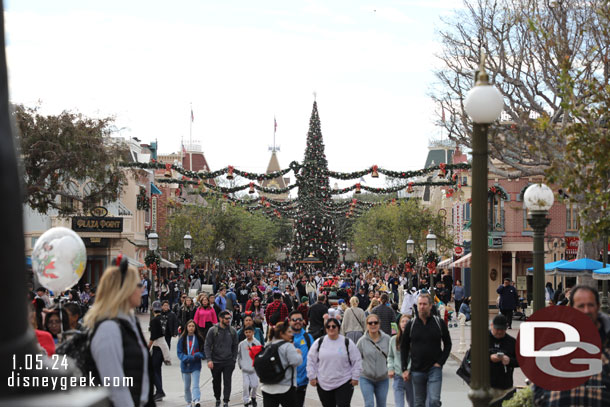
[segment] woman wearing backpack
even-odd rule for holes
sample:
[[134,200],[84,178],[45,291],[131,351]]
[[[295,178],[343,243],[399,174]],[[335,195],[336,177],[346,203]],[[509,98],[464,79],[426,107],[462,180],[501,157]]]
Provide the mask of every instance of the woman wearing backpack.
[[301,350],[296,348],[293,344],[293,334],[288,323],[282,322],[277,323],[272,331],[271,342],[266,346],[278,346],[277,350],[282,366],[286,369],[283,377],[278,383],[265,383],[261,377],[262,384],[261,389],[263,396],[264,407],[275,407],[279,406],[288,407],[293,407],[296,403],[297,368],[302,362]]
[[384,333],[380,328],[380,319],[378,315],[372,313],[366,318],[367,330],[363,337],[358,341],[357,346],[362,356],[362,372],[360,378],[360,387],[365,403],[365,407],[385,407],[386,403],[389,385],[387,361],[387,357],[389,350],[390,336]]
[[400,341],[406,326],[410,318],[408,315],[402,315],[399,320],[397,334],[391,337],[390,341],[387,365],[388,367],[388,374],[390,378],[393,378],[394,402],[396,407],[404,407],[404,401],[406,397],[408,407],[414,407],[413,385],[412,380],[405,381],[401,374],[402,370],[400,348]]
[[349,407],[354,389],[360,377],[362,360],[357,346],[349,339],[340,334],[340,323],[334,318],[328,318],[325,323],[326,335],[319,338],[313,343],[308,353],[307,362],[307,375],[312,386],[316,387],[319,398],[323,407]]
[[181,362],[180,365],[182,376],[184,383],[185,400],[188,406],[192,405],[195,407],[200,407],[200,400],[201,396],[199,386],[199,382],[202,365],[204,342],[203,338],[198,333],[197,326],[193,320],[189,320],[186,325],[178,342],[177,347],[177,355]]
[[110,266],[103,272],[98,289],[95,302],[84,318],[85,326],[95,331],[91,340],[90,350],[100,377],[110,377],[123,383],[124,378],[129,377],[134,381],[132,386],[107,387],[113,406],[154,406],[153,393],[153,373],[147,345],[133,309],[141,304],[142,284],[135,268],[128,266],[127,259],[118,258],[116,262],[119,266]]
[[366,328],[365,318],[366,319],[365,313],[359,306],[359,299],[355,296],[350,299],[350,308],[346,309],[343,315],[341,330],[341,333],[350,339],[356,344],[361,337]]

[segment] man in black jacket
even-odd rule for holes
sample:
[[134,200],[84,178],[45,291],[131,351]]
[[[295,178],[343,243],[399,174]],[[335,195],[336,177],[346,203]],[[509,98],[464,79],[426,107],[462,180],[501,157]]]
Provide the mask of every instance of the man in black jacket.
[[212,371],[213,392],[216,400],[215,407],[220,407],[221,390],[223,390],[223,407],[228,407],[231,393],[231,383],[232,373],[236,364],[238,349],[238,338],[237,333],[231,325],[231,314],[227,311],[222,311],[219,316],[219,322],[208,331],[205,342],[205,354],[208,358],[208,368]]
[[500,296],[499,303],[500,312],[506,317],[508,325],[508,329],[512,329],[512,321],[513,313],[517,306],[518,302],[518,295],[515,287],[510,284],[511,280],[509,278],[505,278],[502,285],[498,286],[497,292]]
[[317,300],[317,302],[310,307],[308,318],[309,320],[309,328],[308,332],[313,336],[314,340],[324,335],[324,315],[328,313],[328,307],[325,305],[326,297],[324,294],[319,294]]
[[[429,294],[421,293],[417,301],[418,316],[410,321],[405,328],[401,343],[402,375],[404,380],[410,380],[412,375],[415,402],[415,406],[424,406],[428,398],[428,407],[440,407],[441,403],[440,399],[442,383],[442,367],[449,356],[452,344],[449,332],[443,320],[431,314],[433,299]],[[408,370],[409,355],[412,361]],[[441,349],[441,340],[443,344]]]
[[506,317],[500,314],[494,317],[491,325],[489,341],[490,349],[490,382],[493,394],[493,398],[492,402],[500,399],[513,388],[513,372],[515,367],[518,367],[518,362],[516,358],[516,339],[506,333],[508,325]]
[[366,289],[362,284],[359,289],[359,291],[356,295],[359,301],[358,305],[362,310],[366,311],[370,303]]

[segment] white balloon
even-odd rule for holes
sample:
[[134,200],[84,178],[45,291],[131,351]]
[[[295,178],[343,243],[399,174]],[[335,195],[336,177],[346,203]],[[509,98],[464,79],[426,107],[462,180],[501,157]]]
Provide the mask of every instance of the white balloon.
[[42,286],[56,293],[66,290],[70,288],[77,283],[82,276],[86,266],[87,255],[85,246],[80,236],[70,229],[63,227],[55,227],[47,231],[38,238],[32,253],[32,268]]

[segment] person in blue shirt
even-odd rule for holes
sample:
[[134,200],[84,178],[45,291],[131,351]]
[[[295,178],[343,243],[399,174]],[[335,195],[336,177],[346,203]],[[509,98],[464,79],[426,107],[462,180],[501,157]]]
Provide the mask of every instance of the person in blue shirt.
[[177,344],[177,355],[180,360],[180,365],[182,376],[184,383],[184,392],[187,405],[192,405],[195,407],[199,407],[201,395],[200,391],[199,382],[202,365],[204,342],[203,338],[198,333],[197,326],[193,320],[189,320],[186,324],[186,328],[183,332]]
[[227,305],[226,294],[226,287],[222,286],[219,290],[215,299],[215,302],[220,309],[221,312],[225,310]]
[[462,303],[458,312],[464,314],[466,317],[466,321],[470,321],[471,317],[470,299],[470,297],[464,299]]
[[305,331],[303,315],[299,311],[295,310],[290,313],[288,319],[290,327],[293,333],[293,342],[295,347],[301,350],[303,361],[297,369],[297,387],[296,391],[297,395],[297,400],[296,407],[303,407],[307,388],[309,381],[307,374],[307,355],[310,348],[314,341],[313,337]]
[[243,341],[246,338],[244,330],[245,327],[250,326],[254,327],[254,338],[258,340],[263,347],[265,344],[263,331],[259,328],[254,326],[254,321],[251,312],[243,317],[243,328],[239,329],[237,332],[239,342]]

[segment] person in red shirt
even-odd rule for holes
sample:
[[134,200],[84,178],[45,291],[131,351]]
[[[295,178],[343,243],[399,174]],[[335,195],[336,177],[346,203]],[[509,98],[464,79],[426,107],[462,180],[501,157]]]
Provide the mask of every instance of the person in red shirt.
[[274,301],[266,307],[265,314],[265,318],[269,327],[274,327],[277,323],[285,321],[289,314],[287,306],[283,302],[283,298],[281,293],[275,292],[273,295]]
[[55,345],[54,340],[52,336],[49,332],[37,329],[37,321],[35,308],[34,304],[30,304],[30,312],[29,316],[31,325],[35,331],[39,344],[46,353],[49,358],[55,353]]

